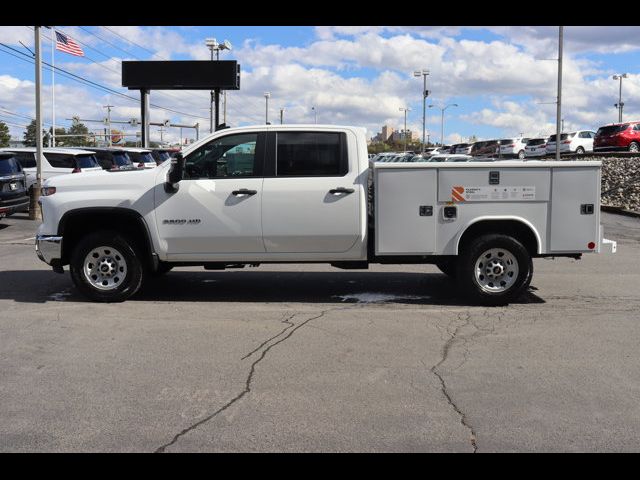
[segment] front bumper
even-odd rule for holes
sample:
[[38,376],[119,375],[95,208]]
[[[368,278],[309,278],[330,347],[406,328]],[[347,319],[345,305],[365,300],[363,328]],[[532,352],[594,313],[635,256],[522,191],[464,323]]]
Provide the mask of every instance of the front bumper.
[[44,262],[53,266],[59,265],[62,255],[62,236],[38,235],[37,234],[35,242],[35,249],[38,257]]
[[29,196],[20,197],[8,200],[0,200],[0,218],[6,216],[10,215],[17,212],[21,212],[29,209]]

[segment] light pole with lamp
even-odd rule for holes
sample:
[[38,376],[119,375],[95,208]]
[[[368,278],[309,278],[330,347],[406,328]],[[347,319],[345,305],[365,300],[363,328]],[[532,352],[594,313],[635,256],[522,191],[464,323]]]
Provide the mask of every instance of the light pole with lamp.
[[619,123],[622,123],[623,108],[624,104],[622,101],[622,79],[624,78],[628,78],[628,73],[624,73],[619,75],[617,74],[612,76],[612,79],[617,80],[619,80],[619,102],[613,105],[618,108],[619,112]]
[[265,108],[265,123],[268,124],[269,124],[268,117],[268,109],[269,99],[271,95],[270,92],[265,92],[264,95],[266,103]]
[[[219,101],[220,89],[216,88],[215,90],[210,91],[210,133],[217,129],[219,122]],[[206,46],[210,49],[211,55],[211,61],[213,61],[214,50],[216,53],[216,61],[219,61],[219,54],[220,50],[232,50],[232,45],[227,39],[220,45],[215,38],[207,38],[205,41]],[[215,102],[215,130],[214,127],[213,106]],[[226,90],[225,92],[225,108],[226,106]]]
[[414,71],[414,77],[418,77],[423,76],[423,82],[424,80],[423,89],[423,121],[422,150],[423,155],[425,151],[426,125],[426,100],[429,94],[429,92],[426,87],[426,78],[429,74],[429,70],[423,69],[420,71]]
[[435,105],[429,105],[429,108],[435,107],[440,109],[441,111],[441,146],[444,146],[444,113],[447,108],[454,106],[454,107],[458,107],[458,104],[454,103],[453,104],[449,104],[444,107],[438,107]]
[[311,110],[314,112],[314,123],[317,124],[317,111],[315,106],[312,106]]
[[400,107],[399,110],[404,112],[404,129],[403,133],[404,141],[404,152],[408,151],[407,150],[407,112],[412,110],[408,107]]

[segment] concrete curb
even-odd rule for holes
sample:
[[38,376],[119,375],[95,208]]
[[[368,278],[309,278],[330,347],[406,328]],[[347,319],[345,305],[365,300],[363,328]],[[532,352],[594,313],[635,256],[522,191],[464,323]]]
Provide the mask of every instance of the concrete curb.
[[620,207],[610,206],[601,205],[601,211],[628,216],[638,218],[640,218],[640,212],[635,211],[631,210],[627,210]]

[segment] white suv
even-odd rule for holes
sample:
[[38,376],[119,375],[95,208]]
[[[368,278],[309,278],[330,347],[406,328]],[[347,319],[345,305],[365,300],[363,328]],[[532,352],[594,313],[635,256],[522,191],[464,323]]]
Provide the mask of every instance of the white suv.
[[525,147],[525,157],[538,157],[547,155],[546,147],[549,137],[541,137],[539,138],[533,138],[528,141]]
[[[593,152],[593,147],[595,132],[591,131],[582,130],[568,133],[562,133],[560,139],[560,153],[572,153],[583,154],[586,152]],[[551,135],[547,143],[546,150],[547,154],[555,154],[556,150],[556,135]]]
[[[80,149],[62,148],[54,147],[56,148],[43,148],[43,156],[41,169],[43,182],[49,178],[59,175],[73,173],[78,173],[90,171],[98,171],[102,170],[95,157],[94,152]],[[24,171],[27,176],[27,183],[29,188],[35,183],[36,177],[36,147],[26,147],[24,148],[4,148],[0,150],[14,152],[16,157],[22,166]]]
[[502,157],[516,157],[520,159],[525,159],[525,147],[529,139],[529,138],[516,137],[518,138],[509,138],[500,140],[500,150],[499,155]]

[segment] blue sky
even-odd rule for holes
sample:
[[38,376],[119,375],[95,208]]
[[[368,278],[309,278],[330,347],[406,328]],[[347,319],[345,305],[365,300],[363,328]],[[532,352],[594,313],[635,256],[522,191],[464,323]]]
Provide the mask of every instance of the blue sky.
[[[480,138],[506,137],[522,132],[529,136],[550,133],[555,127],[555,105],[545,104],[556,100],[557,62],[543,59],[557,57],[557,27],[208,27],[63,26],[57,27],[81,43],[87,57],[80,58],[56,51],[56,65],[96,83],[137,98],[137,92],[120,88],[120,61],[124,59],[208,59],[210,54],[203,41],[209,37],[230,40],[234,51],[221,53],[221,59],[237,59],[242,67],[242,90],[228,93],[228,124],[237,125],[264,122],[264,92],[271,91],[270,120],[276,121],[283,106],[287,123],[312,123],[314,106],[320,123],[346,123],[366,127],[371,137],[386,123],[401,129],[403,120],[402,107],[411,107],[407,121],[411,129],[421,131],[422,111],[421,94],[422,80],[411,76],[414,69],[429,68],[430,103],[460,105],[446,110],[445,142],[455,142],[474,135]],[[565,27],[563,115],[567,129],[584,128],[595,129],[618,118],[613,105],[617,101],[618,84],[610,78],[612,72],[629,72],[623,87],[626,119],[640,119],[640,79],[637,69],[640,58],[640,28],[619,27]],[[29,27],[0,27],[0,70],[0,120],[10,121],[12,135],[22,137],[22,126],[34,112],[33,65],[8,54],[9,47],[28,54],[21,41],[33,50],[33,30]],[[127,120],[138,113],[138,102],[57,75],[56,80],[56,124],[68,126],[70,116],[101,120],[106,112],[102,105],[113,104],[112,118]],[[198,121],[202,133],[208,132],[208,92],[172,92],[152,92],[152,120],[193,124]],[[431,140],[440,140],[440,112],[430,108],[427,113]],[[51,74],[45,70],[44,110],[46,123],[51,123]],[[51,62],[50,40],[43,39],[44,62]],[[177,140],[179,132],[169,131],[166,138]]]

